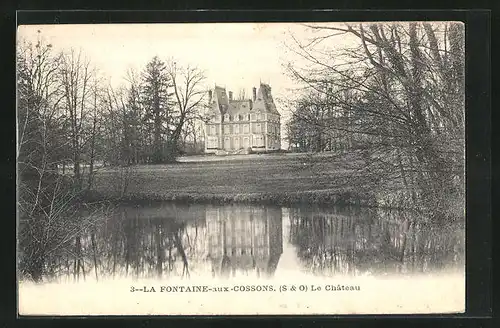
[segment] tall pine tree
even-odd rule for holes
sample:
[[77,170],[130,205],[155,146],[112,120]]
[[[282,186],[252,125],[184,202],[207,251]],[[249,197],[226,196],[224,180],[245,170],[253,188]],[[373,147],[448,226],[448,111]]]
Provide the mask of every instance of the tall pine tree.
[[164,148],[165,141],[168,144],[168,134],[165,127],[169,125],[170,111],[171,104],[170,101],[171,93],[168,92],[171,85],[171,80],[167,72],[165,63],[156,56],[146,65],[142,75],[142,100],[145,110],[144,122],[148,125],[150,134],[150,146],[152,149],[150,161],[155,164],[159,163],[163,163],[171,159],[168,155],[169,150]]

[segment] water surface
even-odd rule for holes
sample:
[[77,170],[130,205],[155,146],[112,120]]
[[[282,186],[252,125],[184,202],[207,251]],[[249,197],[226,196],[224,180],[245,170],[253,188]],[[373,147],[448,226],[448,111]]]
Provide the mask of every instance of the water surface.
[[81,236],[83,262],[77,264],[72,256],[57,259],[61,264],[60,274],[70,279],[80,279],[85,276],[106,277],[156,278],[181,277],[209,277],[230,278],[244,275],[261,278],[284,277],[291,274],[326,276],[345,275],[350,276],[403,274],[437,272],[445,270],[464,270],[464,228],[444,226],[437,227],[427,223],[420,223],[409,213],[393,212],[355,207],[333,207],[329,208],[308,206],[285,208],[275,206],[239,205],[190,205],[170,203],[163,203],[149,206],[121,205],[111,212],[100,214],[106,218],[99,229],[87,232]]

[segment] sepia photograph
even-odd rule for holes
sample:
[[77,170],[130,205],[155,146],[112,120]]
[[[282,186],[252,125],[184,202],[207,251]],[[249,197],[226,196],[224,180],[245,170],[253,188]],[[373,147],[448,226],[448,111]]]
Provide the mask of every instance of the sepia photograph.
[[391,22],[78,24],[19,25],[17,31],[16,80],[17,108],[17,269],[18,313],[23,316],[164,315],[328,315],[465,313],[465,274],[465,24],[448,20]]

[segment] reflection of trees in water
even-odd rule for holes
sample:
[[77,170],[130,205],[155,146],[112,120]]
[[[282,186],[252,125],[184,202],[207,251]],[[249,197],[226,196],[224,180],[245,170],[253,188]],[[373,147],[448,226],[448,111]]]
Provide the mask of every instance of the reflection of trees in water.
[[[90,225],[67,243],[65,251],[46,259],[52,270],[47,271],[46,277],[65,277],[76,280],[81,278],[110,276],[147,277],[187,277],[201,273],[228,277],[243,273],[266,277],[273,275],[283,250],[281,208],[250,206],[217,206],[213,207],[169,205],[165,207],[133,207],[121,206],[111,214],[103,212],[100,226]],[[297,254],[305,269],[317,274],[348,274],[433,271],[464,263],[464,230],[445,226],[439,227],[415,221],[408,214],[383,212],[372,210],[291,208],[290,213],[290,242],[296,246]]]
[[[199,244],[203,222],[199,222],[191,220],[189,224],[185,221],[180,220],[167,211],[157,211],[152,215],[144,215],[143,209],[124,207],[119,207],[113,214],[103,218],[101,225],[97,228],[83,232],[76,240],[75,246],[68,250],[69,256],[59,259],[62,264],[59,272],[52,272],[53,277],[63,277],[77,279],[81,277],[86,278],[90,273],[98,279],[102,276],[128,276],[136,278],[145,277],[160,277],[174,275],[188,278],[194,263],[201,257]],[[196,213],[202,217],[200,212]]]
[[73,253],[78,252],[74,266],[69,260],[63,271],[63,276],[76,279],[92,274],[98,279],[103,276],[125,276],[137,278],[148,277],[166,277],[170,276],[189,277],[191,272],[202,271],[223,277],[235,276],[236,271],[248,273],[253,270],[259,276],[269,277],[273,275],[282,252],[282,213],[280,207],[232,206],[198,207],[194,212],[190,206],[178,206],[172,204],[161,208],[121,206],[104,218],[99,228],[86,231],[80,235]]
[[320,209],[308,210],[293,208],[290,212],[290,242],[298,247],[298,255],[308,270],[318,274],[357,274],[365,272],[380,273],[419,271],[442,269],[450,265],[461,264],[463,260],[464,242],[463,232],[449,227],[436,227],[429,224],[412,222],[408,214],[400,213],[388,213],[365,210],[359,210],[345,209],[341,211]]
[[96,278],[126,276],[135,278],[176,276],[187,277],[199,271],[224,277],[234,276],[236,271],[254,271],[260,276],[268,277],[273,275],[282,252],[282,213],[279,207],[234,206],[198,207],[169,204],[162,207],[140,207],[120,206],[111,214],[103,215],[99,228],[89,229],[79,235],[74,246],[72,245],[67,259],[62,259],[62,271],[53,275],[70,279],[86,278],[91,274]]
[[[150,218],[140,217],[135,212],[135,217],[131,217],[129,211],[122,210],[118,217],[109,219],[104,228],[96,237],[97,247],[101,252],[99,268],[104,274],[133,276],[134,277],[145,277],[170,275],[189,276],[191,261],[195,256],[189,257],[189,253],[195,253],[195,243],[198,237],[198,225],[194,224],[194,230],[184,222],[177,221],[172,217],[154,217]],[[192,230],[195,232],[193,237]]]

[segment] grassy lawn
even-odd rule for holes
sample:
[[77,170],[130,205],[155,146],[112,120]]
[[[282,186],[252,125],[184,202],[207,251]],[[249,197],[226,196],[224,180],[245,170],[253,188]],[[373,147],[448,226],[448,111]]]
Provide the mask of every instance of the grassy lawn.
[[[245,155],[227,157],[214,157],[181,158],[179,163],[167,165],[144,165],[136,166],[131,169],[130,182],[127,189],[126,197],[137,199],[185,200],[202,201],[235,201],[289,203],[301,202],[328,203],[341,201],[352,202],[352,185],[348,179],[355,178],[355,173],[346,168],[346,155],[325,154],[312,156],[291,154]],[[95,191],[103,195],[117,197],[120,193],[120,170],[115,168],[106,168],[99,171],[95,180]],[[356,192],[358,196],[365,192],[357,187]],[[354,160],[354,155],[349,155]]]

